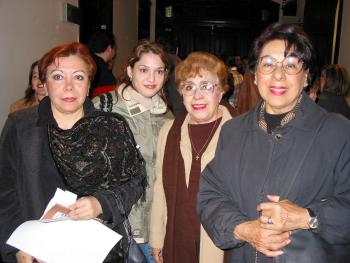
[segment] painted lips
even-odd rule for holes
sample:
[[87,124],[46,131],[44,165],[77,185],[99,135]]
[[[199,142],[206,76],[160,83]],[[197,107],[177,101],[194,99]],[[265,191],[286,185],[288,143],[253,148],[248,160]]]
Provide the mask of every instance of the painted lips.
[[146,88],[151,89],[155,89],[156,87],[156,85],[145,85]]
[[206,108],[206,104],[193,104],[192,107],[194,110],[202,110]]
[[282,86],[271,86],[270,88],[270,92],[274,95],[275,95],[279,96],[284,94],[287,90],[287,88]]
[[70,97],[66,98],[63,98],[63,101],[68,102],[73,102],[77,99],[76,98]]

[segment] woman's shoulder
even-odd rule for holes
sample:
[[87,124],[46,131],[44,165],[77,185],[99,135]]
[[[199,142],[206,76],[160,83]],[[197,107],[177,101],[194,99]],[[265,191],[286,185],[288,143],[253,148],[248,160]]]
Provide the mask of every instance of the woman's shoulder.
[[35,101],[32,100],[28,101],[27,99],[23,98],[16,101],[12,104],[11,103],[10,109],[10,113],[20,110],[28,108],[36,105]]
[[30,107],[32,108],[27,108],[19,110],[9,114],[6,122],[5,125],[9,130],[16,129],[17,133],[21,134],[23,132],[28,132],[28,130],[33,129],[31,128],[37,127],[38,117],[38,108],[36,107]]
[[92,103],[94,104],[95,108],[102,110],[107,111],[110,109],[112,109],[113,105],[117,104],[120,99],[117,93],[118,92],[114,90],[106,93],[100,94],[96,96],[92,99]]
[[254,122],[254,114],[256,114],[256,109],[253,109],[249,111],[241,114],[237,116],[233,117],[227,121],[224,125],[223,129],[229,129],[232,131],[233,128],[236,132],[237,131],[239,130],[244,131],[248,129],[251,129]]
[[350,120],[346,118],[342,115],[337,113],[327,112],[326,115],[327,113],[326,119],[324,125],[324,129],[328,131],[333,133],[336,136],[337,133],[340,137],[343,134],[350,139]]
[[127,123],[127,122],[124,116],[116,112],[103,111],[99,110],[95,110],[88,116],[86,116],[92,118],[97,122],[101,121],[102,123],[104,120],[108,120],[118,122],[123,122]]

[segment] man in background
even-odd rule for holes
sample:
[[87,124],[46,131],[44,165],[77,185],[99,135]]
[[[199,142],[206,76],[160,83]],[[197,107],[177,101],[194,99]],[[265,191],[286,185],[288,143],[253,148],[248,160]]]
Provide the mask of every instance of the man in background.
[[92,35],[88,43],[88,47],[96,63],[97,67],[97,71],[93,81],[92,81],[89,93],[89,97],[92,98],[100,94],[109,92],[115,89],[116,85],[116,79],[112,72],[113,62],[115,58],[116,54],[116,42],[115,37],[112,33],[105,30],[99,30]]

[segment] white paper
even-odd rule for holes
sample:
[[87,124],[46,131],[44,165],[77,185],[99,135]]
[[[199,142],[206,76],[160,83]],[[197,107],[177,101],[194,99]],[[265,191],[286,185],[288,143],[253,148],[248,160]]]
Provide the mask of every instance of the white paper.
[[7,244],[11,245],[35,257],[48,263],[75,263],[79,262],[90,263],[95,263],[102,262],[115,244],[123,237],[96,220],[74,221],[72,220],[60,221],[49,223],[43,223],[37,220],[25,222],[16,229],[7,242]]
[[[113,247],[113,246],[123,237],[96,220],[82,220],[78,221],[70,220],[65,217],[55,215],[52,221],[41,222],[40,220],[34,220],[25,222],[14,231],[6,243],[10,245],[48,263],[78,263],[82,262],[87,263],[95,263],[102,262]],[[76,195],[68,191],[64,191],[58,188],[54,196],[50,201],[42,217],[46,214],[47,211],[56,204],[62,205],[66,207],[76,202]]]
[[69,191],[65,191],[59,188],[57,188],[57,189],[54,196],[53,197],[49,202],[41,218],[45,215],[48,210],[56,204],[59,204],[67,207],[75,203],[77,198],[77,195]]

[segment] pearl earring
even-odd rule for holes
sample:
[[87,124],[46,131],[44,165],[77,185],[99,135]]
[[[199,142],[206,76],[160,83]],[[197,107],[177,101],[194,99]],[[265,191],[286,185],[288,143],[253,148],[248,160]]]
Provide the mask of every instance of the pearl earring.
[[257,85],[257,82],[255,78],[254,80],[254,84]]

